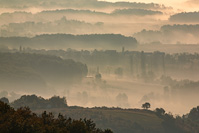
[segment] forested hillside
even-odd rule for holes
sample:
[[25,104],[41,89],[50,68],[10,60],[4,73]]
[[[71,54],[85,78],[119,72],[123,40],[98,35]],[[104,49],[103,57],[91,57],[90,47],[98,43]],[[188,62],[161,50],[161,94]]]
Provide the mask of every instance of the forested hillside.
[[54,85],[53,84],[65,85],[82,82],[81,81],[81,79],[87,75],[87,66],[84,64],[68,59],[69,60],[64,60],[60,58],[55,56],[41,55],[37,54],[17,53],[0,53],[0,77],[1,89],[6,89],[18,91],[24,89],[25,92],[33,91],[33,89],[36,91],[44,91],[50,83],[50,85]]
[[121,49],[123,45],[127,48],[133,48],[137,45],[137,41],[136,39],[132,37],[128,37],[118,34],[101,34],[81,35],[61,34],[46,34],[42,35],[38,35],[32,38],[24,37],[0,37],[0,45],[5,45],[11,47],[17,48],[21,46],[33,48],[37,48],[52,49],[65,49],[69,48],[84,49],[110,49],[114,48],[115,49]]

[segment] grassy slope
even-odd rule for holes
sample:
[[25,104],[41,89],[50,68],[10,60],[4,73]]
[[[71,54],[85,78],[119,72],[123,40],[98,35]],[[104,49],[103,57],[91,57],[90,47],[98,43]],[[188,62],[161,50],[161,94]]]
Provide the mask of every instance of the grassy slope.
[[[133,109],[129,110],[125,109],[117,109],[97,108],[74,108],[68,107],[70,108],[62,109],[51,109],[46,111],[52,112],[56,114],[60,113],[59,112],[69,117],[75,118],[76,119],[83,118],[92,119],[97,125],[97,127],[102,128],[109,128],[113,130],[115,132],[120,132],[124,131],[127,132],[131,132],[133,131],[132,127],[134,126],[135,122],[145,128],[149,128],[156,131],[157,132],[162,132],[163,130],[163,128],[161,124],[162,120],[163,119],[158,118],[153,112],[149,111]],[[44,110],[35,110],[36,113],[40,113]]]

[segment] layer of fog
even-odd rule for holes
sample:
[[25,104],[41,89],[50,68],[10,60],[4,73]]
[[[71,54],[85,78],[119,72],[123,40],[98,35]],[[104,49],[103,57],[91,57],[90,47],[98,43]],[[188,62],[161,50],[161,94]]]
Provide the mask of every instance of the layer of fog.
[[[130,14],[126,13],[128,10],[123,13],[119,14],[113,12],[113,14],[109,14],[105,13],[86,10],[69,10],[58,10],[42,12],[35,14],[28,12],[24,12],[4,13],[0,15],[1,22],[0,23],[1,27],[0,28],[0,36],[8,37],[9,36],[34,36],[40,34],[54,34],[58,33],[77,34],[87,34],[102,33],[100,34],[110,33],[121,34],[131,36],[133,33],[141,31],[143,29],[151,29],[158,30],[163,24],[163,22],[159,20],[160,18],[165,19],[165,15],[159,14],[156,15],[155,12],[148,10],[135,9],[135,14],[131,14],[131,9]],[[151,11],[153,13],[150,15]],[[146,13],[149,12],[149,14]]]
[[[189,13],[182,13],[171,16],[169,21],[167,21],[169,15],[161,14],[161,12],[157,11],[138,9],[130,9],[116,10],[110,13],[92,11],[90,10],[83,10],[65,9],[63,10],[58,10],[44,11],[34,14],[28,12],[24,12],[4,13],[0,15],[1,20],[0,36],[6,37],[13,36],[26,36],[30,37],[41,34],[55,34],[59,33],[72,34],[104,34],[108,33],[121,34],[135,37],[142,44],[158,44],[196,44],[199,42],[198,37],[198,25],[194,23],[198,21],[199,12]],[[185,18],[193,18],[187,22],[182,20],[188,20]],[[178,24],[175,24],[175,20]],[[188,23],[185,26],[184,23]]]
[[[53,1],[49,2],[41,1],[22,1],[18,2],[16,1],[12,1],[17,4],[15,4],[2,0],[1,3],[2,8],[0,10],[1,13],[0,18],[1,19],[0,26],[1,24],[0,32],[1,30],[0,36],[34,36],[38,34],[54,34],[59,33],[76,34],[113,33],[117,33],[127,35],[129,36],[136,32],[140,31],[144,28],[157,30],[164,23],[163,21],[168,19],[169,15],[172,14],[172,8],[157,4],[151,3],[145,4],[147,3],[125,2],[116,2],[116,3],[101,1],[94,0],[90,1],[80,1],[76,2],[68,0],[55,3]],[[64,17],[66,21],[62,21]]]
[[[160,108],[160,107],[164,108],[167,112],[171,112],[174,114],[178,114],[180,115],[188,113],[192,107],[198,106],[198,92],[197,87],[199,76],[196,69],[197,61],[195,61],[195,66],[193,63],[189,65],[185,63],[185,70],[180,67],[176,70],[171,68],[167,68],[165,73],[174,79],[168,78],[163,76],[164,80],[160,80],[161,75],[160,75],[154,79],[153,74],[149,77],[148,81],[137,74],[141,71],[142,70],[138,70],[138,73],[131,75],[131,72],[129,70],[129,66],[124,64],[123,72],[119,71],[118,67],[123,67],[118,65],[107,66],[102,64],[102,67],[98,68],[97,65],[90,66],[88,62],[88,75],[83,79],[81,83],[69,84],[63,81],[62,84],[55,84],[49,81],[45,81],[45,87],[32,81],[27,84],[22,82],[15,83],[11,80],[4,82],[8,84],[7,86],[2,84],[0,90],[0,97],[5,97],[9,98],[10,102],[17,99],[22,95],[30,95],[35,94],[41,96],[45,98],[49,98],[55,95],[60,96],[64,96],[67,98],[67,102],[69,106],[97,107],[105,106],[110,107],[133,108],[141,108],[142,103],[149,102],[151,105],[151,109]],[[185,80],[184,82],[180,80],[185,79],[195,80],[195,82]],[[178,84],[173,86],[167,85],[168,84]],[[189,70],[189,66],[193,68],[193,70]],[[100,71],[101,75],[96,76]],[[154,71],[156,75],[159,71]],[[185,54],[188,58],[192,57]],[[161,53],[157,53],[157,55],[161,55]],[[61,79],[57,78],[58,82]],[[149,67],[149,64],[145,65]],[[161,70],[159,68],[155,70]],[[33,77],[30,74],[29,77]],[[57,77],[51,77],[54,79]],[[166,65],[170,66],[169,64]],[[177,79],[178,81],[174,80]]]
[[[139,82],[126,79],[119,79],[113,76],[114,77],[104,77],[103,81],[105,85],[100,85],[95,82],[94,78],[90,77],[86,78],[81,84],[72,86],[64,86],[58,89],[54,88],[56,90],[55,93],[47,95],[46,94],[34,93],[45,98],[49,98],[54,95],[63,96],[67,97],[67,102],[69,106],[98,107],[106,106],[109,107],[136,108],[141,108],[141,105],[146,102],[150,102],[152,110],[160,107],[164,108],[167,112],[171,112],[179,115],[185,114],[189,112],[191,108],[198,105],[198,100],[197,102],[198,97],[195,92],[187,94],[180,92],[172,92],[172,90],[161,85],[152,84]],[[24,93],[10,91],[9,93],[4,91],[0,93],[0,97],[8,97],[10,101],[17,99],[22,95],[27,95],[32,93]]]

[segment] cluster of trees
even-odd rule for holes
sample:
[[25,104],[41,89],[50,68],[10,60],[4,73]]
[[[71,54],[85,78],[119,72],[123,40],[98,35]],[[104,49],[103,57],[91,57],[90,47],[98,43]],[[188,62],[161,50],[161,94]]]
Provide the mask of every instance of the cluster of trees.
[[1,101],[10,105],[16,109],[22,107],[28,107],[33,110],[39,109],[43,109],[60,108],[64,108],[68,107],[67,102],[65,97],[62,98],[58,96],[54,96],[48,99],[45,99],[41,97],[39,97],[35,95],[24,95],[19,98],[20,99],[16,99],[12,102],[9,102],[9,101],[7,97],[4,97],[0,98],[0,102]]
[[32,113],[30,109],[26,107],[20,108],[16,110],[13,109],[13,108],[6,104],[0,101],[0,126],[1,132],[7,133],[12,132],[22,132],[20,133],[27,132],[31,132],[29,133],[38,132],[58,132],[85,133],[112,133],[112,131],[108,129],[104,130],[102,130],[98,128],[96,128],[96,125],[92,120],[88,119],[82,119],[76,120],[69,118],[64,117],[63,115],[59,114],[57,118],[51,113],[48,113],[45,111],[39,116],[34,113]]
[[199,125],[199,106],[196,107],[192,109],[191,110],[189,114],[188,113],[188,118],[195,122],[197,122]]
[[165,132],[168,133],[166,132],[173,133],[184,133],[192,131],[191,127],[190,129],[186,129],[184,126],[187,124],[182,124],[182,120],[183,121],[181,117],[178,117],[178,119],[174,117],[171,113],[165,113],[165,110],[162,108],[156,108],[155,111],[154,111],[157,116],[163,120],[162,122],[162,126],[163,126]]
[[[190,110],[190,112],[182,117],[179,116],[175,117],[170,113],[166,113],[166,111],[162,108],[156,108],[154,111],[154,112],[157,116],[163,120],[162,123],[163,129],[164,127],[165,132],[176,133],[181,133],[194,132],[198,132],[199,130],[198,126],[199,124],[199,106],[197,106],[197,107]],[[150,103],[146,102],[147,103],[142,104],[142,108],[147,109],[147,110],[151,107]]]
[[179,133],[196,132],[198,132],[199,130],[199,111],[199,107],[198,107],[191,109],[191,110],[188,114],[181,117],[179,116],[174,117],[171,113],[166,113],[166,111],[162,108],[156,108],[155,112],[157,116],[163,120],[162,124],[166,132]]
[[11,103],[9,104],[13,107],[17,109],[17,108],[29,106],[28,107],[33,110],[38,109],[60,108],[66,108],[67,106],[66,98],[64,97],[62,98],[58,96],[54,96],[48,99],[45,99],[41,97],[39,97],[35,95],[22,95],[24,96],[20,96],[22,97],[18,99]]

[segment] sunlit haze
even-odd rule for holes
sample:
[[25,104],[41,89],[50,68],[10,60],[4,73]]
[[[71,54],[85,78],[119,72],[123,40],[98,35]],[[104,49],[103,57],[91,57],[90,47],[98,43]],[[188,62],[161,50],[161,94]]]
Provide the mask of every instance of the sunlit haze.
[[166,1],[160,0],[105,0],[103,1],[118,2],[124,1],[131,2],[138,2],[149,3],[153,3],[164,4],[165,6],[169,6],[174,8],[174,9],[178,10],[187,11],[185,10],[192,11],[198,11],[199,6],[199,2],[196,0],[164,0]]
[[166,1],[154,0],[53,0],[0,0],[0,133],[15,132],[59,132],[82,133],[192,133],[199,132],[199,11],[199,0],[168,0]]

